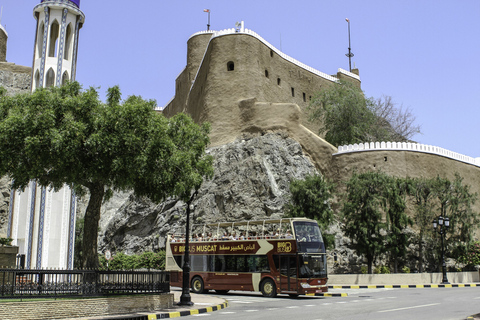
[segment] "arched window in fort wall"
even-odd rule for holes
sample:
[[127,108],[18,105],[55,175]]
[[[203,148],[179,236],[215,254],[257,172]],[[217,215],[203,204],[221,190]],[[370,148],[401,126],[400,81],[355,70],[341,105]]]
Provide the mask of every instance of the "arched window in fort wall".
[[229,61],[227,64],[227,71],[234,71],[234,63],[233,61]]
[[47,73],[46,76],[46,80],[45,87],[47,87],[54,86],[55,78],[55,73],[52,68],[50,68]]
[[51,57],[55,57],[57,56],[59,36],[59,25],[57,20],[55,20],[51,25],[50,33],[49,46],[48,56]]

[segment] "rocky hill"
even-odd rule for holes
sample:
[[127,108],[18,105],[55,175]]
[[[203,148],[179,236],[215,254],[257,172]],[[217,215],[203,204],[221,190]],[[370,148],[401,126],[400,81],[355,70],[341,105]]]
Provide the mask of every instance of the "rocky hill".
[[[195,209],[192,216],[192,223],[211,223],[219,221],[236,221],[283,217],[284,207],[289,199],[289,185],[291,180],[300,179],[317,172],[314,165],[303,153],[299,143],[281,133],[269,133],[264,135],[253,135],[239,139],[231,143],[209,149],[208,153],[214,157],[214,177],[204,182],[194,203]],[[170,232],[183,232],[185,223],[185,203],[171,199],[159,204],[155,204],[146,199],[136,199],[131,195],[123,194],[123,198],[118,194],[106,205],[112,208],[118,206],[119,210],[109,210],[104,207],[101,224],[103,225],[99,241],[100,250],[109,249],[113,251],[136,252],[164,247],[165,235]]]

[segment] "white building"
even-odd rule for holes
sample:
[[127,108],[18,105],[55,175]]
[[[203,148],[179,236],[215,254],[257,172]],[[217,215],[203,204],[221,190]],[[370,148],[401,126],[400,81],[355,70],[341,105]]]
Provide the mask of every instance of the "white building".
[[[19,246],[19,254],[25,254],[25,268],[53,268],[72,269],[74,252],[76,198],[70,188],[66,187],[57,192],[38,186],[35,181],[31,181],[29,185],[24,191],[12,190],[10,202],[7,236],[13,239],[13,245]],[[39,87],[60,86],[68,80],[75,81],[79,31],[86,19],[80,8],[80,0],[43,0],[34,7],[34,16],[37,21],[32,74],[32,91]]]

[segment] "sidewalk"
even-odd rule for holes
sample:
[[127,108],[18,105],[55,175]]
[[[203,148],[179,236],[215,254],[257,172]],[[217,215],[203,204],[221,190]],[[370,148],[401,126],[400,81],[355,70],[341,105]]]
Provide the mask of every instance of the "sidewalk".
[[190,315],[199,314],[220,310],[226,308],[228,304],[225,299],[218,298],[214,293],[210,294],[200,294],[190,293],[192,302],[195,304],[191,307],[185,306],[179,306],[175,305],[180,301],[181,290],[172,288],[171,293],[174,293],[174,306],[170,309],[165,309],[148,312],[141,312],[132,314],[116,315],[91,317],[71,318],[61,320],[139,320],[162,319],[173,318]]

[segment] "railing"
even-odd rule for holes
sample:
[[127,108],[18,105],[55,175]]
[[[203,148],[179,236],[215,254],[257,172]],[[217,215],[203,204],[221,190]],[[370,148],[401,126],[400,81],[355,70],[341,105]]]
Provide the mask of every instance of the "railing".
[[340,146],[339,145],[337,154],[356,152],[369,151],[387,150],[385,151],[393,150],[397,150],[419,152],[434,154],[453,159],[463,162],[471,164],[476,166],[480,166],[480,158],[475,158],[458,153],[442,148],[434,146],[429,145],[406,142],[369,142],[357,144]]
[[50,298],[84,296],[126,295],[141,294],[153,294],[166,293],[170,292],[170,273],[163,271],[110,271],[88,270],[33,270],[11,269],[0,269],[0,298]]

